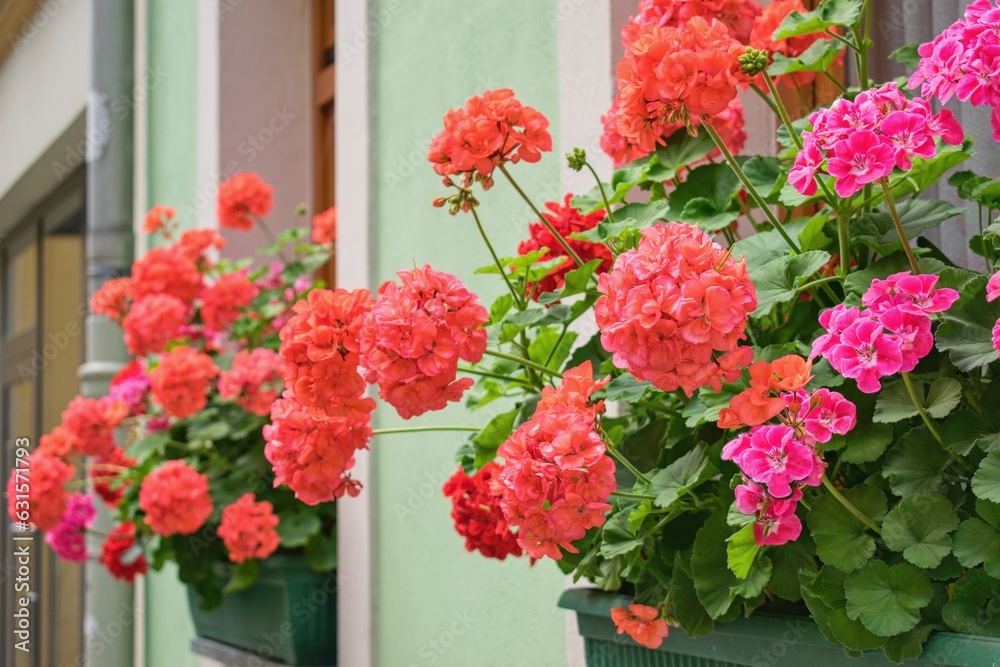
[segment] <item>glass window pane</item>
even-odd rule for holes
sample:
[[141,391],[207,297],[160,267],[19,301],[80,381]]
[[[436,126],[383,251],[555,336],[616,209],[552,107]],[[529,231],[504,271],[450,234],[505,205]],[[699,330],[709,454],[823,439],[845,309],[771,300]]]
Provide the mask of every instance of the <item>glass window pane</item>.
[[5,277],[5,318],[7,334],[15,334],[36,324],[38,252],[36,243],[32,243],[10,254]]

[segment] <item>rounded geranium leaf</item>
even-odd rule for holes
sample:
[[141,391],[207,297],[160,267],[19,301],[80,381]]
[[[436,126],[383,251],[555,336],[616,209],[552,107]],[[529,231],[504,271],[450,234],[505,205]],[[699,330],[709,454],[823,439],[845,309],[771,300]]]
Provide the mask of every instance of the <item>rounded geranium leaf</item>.
[[959,518],[953,509],[951,501],[941,496],[910,496],[902,500],[885,518],[882,528],[882,537],[888,547],[894,551],[901,552],[907,561],[922,568],[936,568],[952,550],[952,541],[951,534],[959,525]]
[[954,631],[973,635],[999,637],[1000,633],[1000,614],[991,611],[1000,592],[1000,582],[981,570],[972,570],[952,586],[952,597],[942,608],[942,617],[946,624]]
[[849,617],[860,621],[875,634],[887,637],[907,631],[920,621],[920,610],[932,600],[933,592],[929,578],[917,567],[904,563],[890,567],[882,561],[871,561],[862,568],[850,574],[845,581],[846,609]]
[[954,535],[954,553],[961,564],[967,567],[975,567],[982,563],[986,571],[994,577],[1000,578],[1000,505],[979,499],[976,505],[978,515],[963,522]]
[[882,473],[888,480],[893,492],[898,496],[921,495],[929,495],[937,493],[943,481],[943,471],[949,459],[948,453],[933,438],[925,426],[920,426],[907,432],[889,452]]
[[982,462],[972,480],[972,490],[978,498],[1000,503],[1000,451],[992,451]]
[[[824,562],[846,572],[861,568],[875,553],[875,539],[862,522],[853,515],[832,495],[825,495],[815,502],[807,518],[807,522],[817,547],[817,553]],[[844,496],[857,508],[872,520],[878,522],[886,515],[887,503],[884,494],[873,487],[863,485],[842,492]]]

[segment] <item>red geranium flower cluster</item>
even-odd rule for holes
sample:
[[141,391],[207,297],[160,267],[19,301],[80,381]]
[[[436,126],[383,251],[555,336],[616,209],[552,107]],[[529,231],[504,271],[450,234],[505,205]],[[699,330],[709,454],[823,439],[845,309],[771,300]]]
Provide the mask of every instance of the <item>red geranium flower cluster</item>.
[[144,554],[136,549],[136,528],[133,522],[129,521],[118,525],[109,533],[102,547],[100,561],[114,578],[132,583],[137,575],[144,574],[148,571],[148,564]]
[[681,27],[642,26],[638,29],[635,41],[629,45],[617,68],[618,90],[615,112],[618,132],[640,151],[650,154],[677,125],[691,125],[690,117],[704,114],[712,116],[722,113],[737,95],[737,87],[749,83],[749,77],[742,71],[738,57],[746,53],[746,47],[731,36],[726,26],[717,20],[708,21],[696,15]]
[[294,315],[280,331],[281,346],[279,351],[285,360],[285,386],[293,391],[303,405],[321,411],[338,400],[358,398],[364,393],[365,383],[358,371],[361,329],[366,316],[372,306],[371,294],[366,290],[336,290],[311,290],[306,301],[299,301],[293,306]]
[[478,549],[483,556],[503,560],[509,555],[517,557],[522,556],[522,550],[504,515],[500,505],[501,494],[493,490],[502,467],[495,462],[489,462],[471,477],[460,468],[444,485],[443,494],[452,501],[451,517],[454,521],[456,531],[465,538],[465,547],[470,553]]
[[614,363],[665,392],[682,388],[689,397],[701,387],[708,386],[719,392],[724,381],[734,381],[752,358],[752,349],[738,345],[744,337],[747,319],[757,304],[756,293],[743,258],[736,260],[704,232],[692,225],[670,222],[645,229],[639,247],[618,255],[612,271],[599,277],[598,289],[602,294],[593,307],[603,347],[614,354]]
[[297,499],[310,505],[328,502],[347,494],[355,497],[360,491],[360,484],[349,476],[349,471],[354,465],[354,455],[357,450],[365,449],[372,435],[370,419],[376,403],[370,398],[340,399],[325,412],[304,406],[293,391],[286,390],[283,397],[274,403],[271,412],[271,423],[264,426],[263,433],[266,440],[265,455],[274,469],[275,485],[284,484],[293,490]]
[[124,339],[130,355],[140,356],[162,352],[170,341],[187,322],[190,316],[190,307],[174,295],[162,293],[154,293],[146,296],[133,304],[122,321],[122,327],[124,331]]
[[142,231],[147,234],[152,234],[157,232],[164,228],[167,223],[174,218],[177,210],[172,207],[160,204],[155,204],[145,216],[142,227]]
[[[734,461],[741,468],[743,483],[735,488],[736,507],[743,513],[755,517],[754,534],[757,545],[780,545],[798,538],[803,525],[795,513],[804,486],[819,486],[826,467],[819,453],[818,444],[829,442],[833,435],[844,435],[856,426],[856,406],[839,393],[825,388],[809,393],[804,388],[812,378],[810,374],[811,365],[800,357],[790,355],[772,363],[760,361],[750,366],[750,387],[733,399],[720,417],[719,428],[732,428],[748,424],[753,428],[726,444],[721,458]],[[779,424],[764,424],[776,416]]]
[[[790,58],[798,57],[820,39],[829,40],[831,36],[821,33],[814,33],[777,40],[773,39],[773,34],[791,12],[806,13],[808,10],[801,0],[773,0],[763,8],[761,15],[754,24],[749,43],[754,49],[766,51],[770,54],[779,53]],[[776,80],[791,86],[803,86],[811,84],[816,79],[816,71],[802,71],[776,77]],[[842,56],[838,56],[838,60],[842,60]]]
[[[17,514],[27,510],[29,515],[25,521],[32,524],[39,530],[49,530],[58,524],[67,507],[67,494],[64,486],[74,476],[74,468],[59,458],[35,451],[25,459],[26,466],[17,469],[24,473],[25,477],[18,478],[17,470],[13,471],[7,485],[8,514],[15,523],[25,520]],[[27,499],[17,499],[18,495],[26,495]]]
[[503,493],[500,503],[508,523],[518,529],[517,542],[529,556],[536,559],[545,556],[558,560],[562,558],[562,550],[572,553],[579,552],[572,542],[583,537],[588,529],[603,525],[606,511],[612,507],[606,501],[616,486],[614,462],[606,455],[606,447],[594,423],[604,409],[603,401],[591,404],[590,397],[611,379],[593,380],[592,366],[589,361],[564,373],[563,382],[555,389],[547,387],[543,390],[534,416],[522,425],[499,447],[497,455],[504,459],[503,469],[495,483],[494,489]]
[[192,304],[201,291],[203,279],[194,260],[179,245],[171,245],[151,249],[132,265],[132,281],[133,297],[136,302],[151,294],[168,294],[176,297],[186,304]]
[[279,396],[281,384],[281,374],[284,364],[283,360],[278,353],[266,348],[257,348],[251,352],[244,350],[239,351],[234,357],[231,370],[221,372],[218,387],[221,398],[238,402],[247,411],[260,416],[268,415],[274,402]]
[[232,562],[239,563],[252,559],[265,559],[277,550],[280,540],[276,529],[280,520],[273,512],[273,505],[268,501],[255,502],[255,495],[247,492],[235,502],[223,509],[218,532],[229,552],[229,557]]
[[62,413],[62,425],[71,440],[73,450],[85,456],[95,456],[99,457],[108,455],[115,444],[114,430],[128,415],[128,406],[124,401],[110,397],[95,399],[76,396]]
[[921,85],[921,93],[926,99],[935,98],[945,104],[954,94],[960,101],[968,101],[974,106],[989,105],[992,109],[993,140],[1000,141],[1000,11],[992,0],[976,0],[966,6],[964,18],[954,23],[932,41],[921,45],[917,50],[922,59],[908,83],[910,89]]
[[209,355],[187,346],[178,346],[161,357],[159,365],[151,371],[151,388],[154,401],[163,408],[166,413],[177,418],[184,418],[192,415],[203,409],[207,403],[207,392],[213,379],[218,375],[219,371]]
[[650,649],[657,649],[668,635],[669,629],[665,619],[660,617],[660,613],[655,607],[639,604],[630,604],[627,609],[619,607],[615,607],[610,610],[612,619],[616,626],[618,634],[626,633],[636,642]]
[[630,17],[630,21],[622,26],[621,37],[623,45],[627,47],[636,40],[640,28],[644,26],[673,27],[681,27],[694,17],[718,20],[726,26],[733,38],[744,44],[748,44],[757,19],[761,12],[761,5],[751,0],[640,0],[637,9],[637,15]]
[[813,129],[802,134],[803,148],[797,155],[787,180],[802,194],[810,196],[817,192],[816,174],[821,173],[826,159],[826,172],[834,177],[836,193],[843,198],[851,196],[868,184],[887,176],[897,167],[905,171],[911,170],[913,157],[930,158],[937,153],[935,136],[952,145],[962,144],[964,132],[952,113],[946,109],[934,115],[927,101],[921,98],[908,100],[895,83],[889,83],[879,88],[863,91],[852,101],[842,98],[834,102],[830,108],[821,108],[808,116]]
[[827,333],[814,340],[812,355],[825,357],[836,371],[845,377],[854,379],[862,393],[875,393],[881,389],[881,378],[900,372],[910,372],[933,348],[932,322],[930,315],[947,310],[960,296],[956,290],[948,288],[935,288],[940,276],[927,274],[913,275],[910,271],[890,275],[886,280],[875,279],[862,298],[864,309],[852,308],[840,304],[821,313],[819,321]]
[[314,216],[312,220],[312,228],[311,235],[313,243],[324,245],[331,245],[336,242],[337,232],[337,207],[331,207],[326,210]]
[[[546,219],[559,233],[585,263],[595,259],[603,260],[595,273],[599,274],[610,270],[613,259],[609,248],[604,244],[572,239],[570,235],[591,229],[605,219],[606,212],[602,209],[585,215],[579,210],[571,205],[572,194],[566,194],[562,206],[557,202],[549,202],[545,205],[549,212],[543,213]],[[566,274],[577,267],[558,241],[543,223],[536,222],[529,225],[530,239],[521,242],[518,248],[519,255],[526,255],[543,248],[549,249],[538,261],[545,261],[560,257],[566,258],[562,264],[553,268],[549,273],[536,284],[529,286],[528,291],[536,301],[540,294],[556,291],[564,285]]]
[[197,531],[211,515],[213,508],[207,477],[199,473],[181,460],[171,460],[156,468],[142,481],[139,492],[139,508],[145,512],[145,521],[155,533],[165,536],[177,534],[188,535]]
[[222,227],[243,231],[251,229],[254,224],[253,216],[263,217],[268,214],[273,206],[273,189],[254,172],[241,172],[219,185],[217,200],[217,216]]
[[444,117],[444,128],[431,142],[427,157],[436,172],[446,178],[454,175],[461,176],[464,187],[470,187],[473,182],[480,181],[485,190],[492,186],[492,173],[495,167],[506,162],[538,162],[542,152],[552,151],[552,140],[548,130],[549,122],[539,111],[518,101],[510,88],[485,91],[482,96],[472,96],[461,109],[449,110]]
[[220,276],[216,282],[205,287],[201,293],[201,314],[203,322],[208,329],[219,332],[224,331],[239,318],[244,309],[250,305],[259,292],[259,288],[248,279],[246,270],[242,270]]
[[191,229],[183,232],[178,241],[178,245],[184,253],[193,261],[197,262],[203,259],[205,253],[212,249],[220,250],[224,248],[226,244],[225,238],[220,235],[215,229]]
[[128,311],[132,298],[132,282],[130,278],[124,277],[106,281],[91,297],[90,308],[94,314],[104,316],[116,321],[120,321]]
[[50,433],[41,436],[39,443],[35,451],[36,453],[63,459],[67,458],[73,452],[74,441],[73,437],[67,429],[58,424]]
[[471,378],[456,379],[459,359],[474,363],[481,359],[486,346],[486,331],[480,326],[488,320],[487,310],[479,304],[478,297],[466,289],[458,277],[425,267],[397,273],[400,285],[387,281],[380,287],[378,296],[361,332],[361,362],[367,382],[379,384],[379,396],[395,407],[402,418],[408,418],[445,407],[449,401],[457,401],[474,382]]
[[111,450],[110,454],[93,462],[90,467],[88,472],[93,490],[104,502],[110,508],[116,508],[129,485],[121,481],[125,469],[130,469],[137,464],[136,460],[127,456],[124,448],[116,446]]

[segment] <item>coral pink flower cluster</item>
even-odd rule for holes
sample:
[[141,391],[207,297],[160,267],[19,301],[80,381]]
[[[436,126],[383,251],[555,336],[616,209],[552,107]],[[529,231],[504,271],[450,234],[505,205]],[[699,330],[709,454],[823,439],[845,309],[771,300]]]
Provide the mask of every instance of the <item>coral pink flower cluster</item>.
[[[819,486],[826,468],[817,446],[830,441],[833,435],[847,434],[856,425],[856,407],[839,393],[825,388],[809,393],[804,388],[811,379],[809,362],[792,355],[773,362],[759,361],[750,366],[750,387],[733,399],[727,412],[720,416],[720,428],[735,428],[745,424],[753,427],[728,443],[723,450],[722,459],[734,461],[741,469],[743,481],[735,490],[737,508],[743,513],[754,517],[754,536],[758,545],[780,545],[798,538],[803,527],[795,511],[804,486]],[[749,403],[766,408],[762,410],[746,409]],[[779,423],[764,423],[776,417]]]
[[94,523],[97,515],[92,496],[81,493],[73,493],[67,497],[67,509],[57,525],[45,534],[46,543],[50,546],[59,558],[74,562],[85,562],[89,556],[86,546],[85,532]]
[[108,456],[99,459],[91,464],[88,472],[94,493],[101,498],[109,508],[115,508],[123,496],[129,484],[121,482],[124,472],[137,464],[137,460],[127,456],[124,448],[115,446]]
[[266,501],[257,502],[253,493],[245,493],[235,502],[223,509],[218,532],[229,552],[231,562],[238,563],[254,559],[265,559],[277,550],[280,540],[276,529],[280,519],[273,513],[273,505]]
[[253,172],[240,172],[220,185],[217,200],[217,216],[222,227],[243,231],[251,229],[254,225],[254,216],[262,217],[268,214],[273,206],[273,188]]
[[248,412],[261,416],[269,415],[273,402],[279,397],[281,389],[281,373],[284,367],[284,361],[277,352],[264,348],[257,348],[252,351],[242,350],[235,354],[230,370],[221,372],[218,384],[220,398],[237,402]]
[[407,419],[425,412],[444,408],[449,401],[457,401],[474,382],[471,378],[456,379],[459,360],[476,363],[483,357],[488,335],[482,327],[489,316],[476,295],[467,290],[458,278],[425,265],[414,270],[397,272],[399,284],[388,281],[381,286],[376,300],[360,332],[361,363],[366,381],[379,385],[379,396],[395,407],[400,416]]
[[497,462],[489,462],[473,475],[469,476],[460,468],[443,486],[444,496],[451,499],[452,506],[451,515],[457,532],[465,538],[465,549],[470,552],[478,550],[483,556],[503,560],[509,555],[519,557],[523,552],[500,507],[501,494],[493,488],[502,468]]
[[437,173],[445,177],[446,184],[452,176],[460,176],[464,187],[470,187],[473,182],[480,182],[485,190],[491,187],[494,168],[507,162],[516,163],[522,160],[531,163],[539,161],[542,152],[552,151],[552,140],[548,130],[549,122],[539,111],[518,101],[511,89],[496,89],[468,99],[462,108],[450,110],[444,115],[444,128],[431,142],[427,157]]
[[[39,530],[50,530],[58,524],[67,507],[67,494],[64,486],[74,476],[74,467],[57,457],[36,451],[28,456],[20,478],[15,470],[7,482],[8,513],[12,521],[31,523]],[[19,513],[28,511],[28,518],[24,519]]]
[[[547,202],[546,207],[547,211],[543,213],[545,218],[585,263],[598,259],[602,260],[594,274],[606,273],[611,267],[613,259],[609,248],[604,244],[568,238],[573,234],[590,230],[605,219],[605,210],[598,210],[586,215],[571,205],[573,194],[566,194],[562,204],[555,202]],[[540,294],[557,291],[564,285],[566,274],[577,267],[558,241],[543,223],[536,222],[529,225],[530,238],[520,243],[518,249],[519,255],[526,255],[544,248],[549,250],[537,260],[543,262],[559,257],[565,258],[562,264],[552,268],[547,275],[536,283],[529,286],[528,291],[532,298],[537,299]]]
[[932,41],[921,45],[918,49],[921,59],[917,68],[907,84],[912,88],[920,86],[922,95],[928,99],[935,98],[944,104],[953,96],[974,106],[986,105],[992,107],[993,140],[1000,141],[1000,11],[992,0],[976,0],[966,6],[964,18],[952,24]]
[[118,525],[110,532],[103,545],[100,560],[101,564],[111,573],[114,578],[130,583],[134,582],[135,576],[148,572],[148,563],[143,552],[137,551],[136,538],[136,528],[134,522],[128,521]]
[[280,331],[281,344],[280,353],[284,359],[285,392],[270,410],[271,423],[264,427],[265,454],[275,473],[275,485],[288,485],[300,501],[312,505],[330,501],[345,494],[356,495],[361,486],[349,476],[356,451],[366,448],[372,433],[369,421],[376,402],[363,396],[366,384],[359,371],[361,328],[373,304],[368,290],[311,290],[306,301],[296,303],[293,316]]
[[312,220],[312,224],[311,237],[313,242],[322,245],[331,245],[336,242],[337,232],[337,207],[331,207],[314,216]]
[[99,399],[93,399],[76,396],[62,413],[62,426],[69,438],[72,452],[87,456],[107,456],[114,446],[114,430],[128,416],[129,410],[125,401],[111,396]]
[[636,41],[641,28],[646,26],[669,27],[682,27],[694,17],[717,20],[724,24],[733,38],[743,44],[749,44],[756,21],[762,12],[760,4],[751,0],[639,0],[637,11],[621,29],[621,41],[626,47]]
[[201,316],[206,327],[213,331],[220,332],[225,330],[237,320],[245,308],[250,305],[259,292],[259,288],[248,279],[246,269],[220,276],[216,282],[205,287],[201,292]]
[[219,370],[209,355],[189,346],[178,346],[162,356],[159,364],[151,371],[151,389],[153,400],[169,415],[176,418],[188,417],[202,410],[207,405],[207,394],[212,382],[219,374]]
[[822,356],[828,360],[833,368],[845,377],[854,379],[862,392],[875,393],[881,389],[881,379],[899,372],[911,372],[933,347],[931,314],[946,311],[959,297],[958,291],[948,288],[935,289],[939,276],[925,274],[917,275],[902,271],[883,280],[874,280],[862,299],[863,309],[842,304],[821,313],[819,321],[827,332],[813,342],[812,357]]
[[139,507],[145,514],[145,521],[153,531],[163,536],[192,534],[202,527],[213,511],[213,502],[209,494],[209,484],[206,476],[196,471],[182,460],[170,460],[152,471],[142,482],[139,492]]
[[748,315],[757,307],[756,293],[743,258],[736,260],[704,232],[692,225],[669,222],[644,229],[638,248],[619,254],[612,271],[599,277],[598,288],[602,295],[595,304],[594,311],[604,348],[613,353],[614,363],[665,392],[681,388],[689,397],[701,387],[709,386],[718,391],[724,381],[734,381],[752,358],[751,348],[738,346],[744,336]]
[[745,53],[746,46],[732,37],[726,25],[715,19],[708,20],[696,15],[680,27],[661,27],[655,24],[640,26],[617,68],[618,92],[615,103],[615,121],[618,132],[629,144],[646,153],[652,152],[670,130],[678,125],[689,125],[691,116],[707,115],[712,116],[722,113],[736,96],[738,87],[749,83],[749,77],[742,72],[738,58]]
[[816,176],[825,172],[834,178],[836,193],[842,197],[852,196],[865,185],[886,177],[897,167],[905,172],[911,169],[913,157],[930,158],[937,153],[935,138],[940,137],[947,144],[958,145],[964,140],[963,130],[951,111],[945,109],[935,115],[925,99],[907,99],[895,83],[889,83],[879,88],[863,91],[852,101],[842,98],[835,101],[830,108],[821,108],[808,116],[813,130],[802,133],[803,149],[797,155],[788,180],[800,194],[811,196],[817,192]]
[[668,635],[669,629],[665,619],[661,618],[658,610],[654,607],[641,604],[630,604],[627,609],[619,607],[615,607],[610,610],[611,616],[619,634],[627,633],[634,641],[650,649],[657,649]]
[[[987,286],[987,301],[990,302],[1000,298],[1000,270],[989,279]],[[998,320],[992,331],[992,340],[995,349],[1000,353],[1000,320]]]
[[606,453],[606,447],[594,424],[604,409],[603,401],[591,404],[590,397],[609,382],[610,378],[594,381],[590,361],[565,372],[560,387],[543,389],[534,417],[519,426],[499,448],[497,455],[504,459],[503,469],[494,484],[494,492],[502,495],[500,504],[509,525],[517,528],[517,542],[530,557],[537,559],[546,556],[555,560],[562,559],[562,552],[579,553],[572,542],[581,539],[588,529],[603,525],[610,506],[606,500],[617,487],[614,475],[615,465]]

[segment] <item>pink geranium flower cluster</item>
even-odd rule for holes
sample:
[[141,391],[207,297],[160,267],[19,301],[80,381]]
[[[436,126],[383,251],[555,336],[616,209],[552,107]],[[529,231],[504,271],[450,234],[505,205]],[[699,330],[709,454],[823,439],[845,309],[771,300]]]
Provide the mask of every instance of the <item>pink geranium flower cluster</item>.
[[946,109],[934,114],[925,99],[907,99],[895,83],[889,83],[879,88],[863,91],[852,101],[842,98],[834,102],[830,108],[821,108],[808,116],[813,130],[802,133],[803,149],[797,155],[788,180],[802,195],[813,196],[817,190],[816,176],[824,172],[834,177],[836,193],[842,197],[852,196],[865,185],[886,177],[897,167],[904,171],[911,170],[913,157],[930,158],[937,152],[935,137],[941,137],[945,143],[956,145],[962,143],[964,136],[962,128],[951,112]]
[[508,523],[517,529],[517,542],[531,558],[562,559],[562,551],[578,553],[572,542],[583,537],[588,529],[604,525],[606,512],[612,507],[606,501],[616,488],[614,463],[606,454],[606,447],[594,423],[604,409],[603,402],[591,403],[589,398],[608,383],[610,378],[594,381],[590,361],[564,373],[563,381],[558,388],[544,388],[533,418],[520,425],[496,453],[505,460],[495,487],[502,496],[500,503]]
[[948,288],[935,289],[939,276],[901,272],[882,280],[875,279],[862,299],[863,309],[840,304],[821,313],[819,321],[828,333],[820,336],[813,342],[812,357],[824,356],[834,369],[845,377],[854,379],[862,392],[873,393],[881,390],[881,379],[899,372],[911,372],[933,347],[931,314],[946,311],[959,297],[958,291]]
[[976,0],[966,6],[964,18],[952,24],[933,40],[918,47],[921,62],[907,84],[912,88],[920,87],[923,98],[935,98],[945,104],[953,95],[976,106],[987,105],[992,107],[993,140],[1000,141],[1000,11],[992,0]]
[[182,460],[171,460],[158,467],[143,479],[139,492],[139,507],[145,514],[145,521],[153,531],[163,536],[192,534],[202,527],[212,513],[214,505],[209,493],[208,478],[195,470]]
[[82,455],[99,457],[108,455],[114,446],[114,431],[128,415],[129,411],[127,404],[121,399],[110,396],[99,399],[87,398],[76,396],[62,413],[61,424],[71,441],[71,450]]
[[736,506],[741,512],[754,517],[754,536],[758,545],[780,545],[798,538],[802,529],[801,521],[795,513],[804,486],[820,486],[826,466],[820,455],[819,444],[829,442],[833,435],[844,435],[856,426],[856,406],[839,393],[825,388],[809,393],[800,384],[801,378],[797,378],[793,390],[781,391],[781,378],[773,378],[767,393],[782,404],[782,409],[774,415],[779,423],[758,424],[728,443],[723,450],[722,459],[733,461],[740,467],[744,482],[735,488]]
[[276,529],[279,524],[279,518],[274,514],[272,503],[265,501],[257,502],[253,493],[245,493],[235,502],[223,509],[218,534],[222,539],[229,553],[230,560],[236,564],[253,559],[265,559],[277,550],[281,542]]
[[285,363],[278,353],[266,348],[257,348],[252,351],[242,350],[235,354],[230,370],[221,373],[218,385],[220,397],[227,400],[234,400],[250,413],[262,416],[268,415],[274,402],[279,396],[281,389],[281,373]]
[[594,307],[603,347],[614,354],[614,363],[665,392],[682,388],[689,397],[701,387],[709,386],[718,391],[724,381],[734,381],[753,356],[750,348],[740,347],[749,314],[757,307],[756,292],[747,270],[745,259],[736,259],[697,227],[682,223],[669,222],[644,229],[639,247],[618,255],[612,271],[599,277],[598,290],[602,293]]
[[618,132],[630,143],[646,154],[652,152],[672,127],[691,124],[690,116],[707,115],[712,116],[722,113],[736,96],[738,87],[749,83],[749,78],[741,69],[739,57],[747,52],[745,45],[732,37],[726,25],[715,19],[708,20],[696,15],[680,27],[641,26],[617,68],[618,93],[615,103],[615,121]]
[[389,281],[384,283],[360,333],[361,362],[367,382],[379,385],[379,396],[395,407],[398,413],[405,419],[445,407],[449,401],[457,401],[474,382],[471,378],[456,379],[459,360],[476,363],[482,358],[488,337],[482,326],[488,319],[487,311],[457,277],[426,266],[397,272],[400,284]]
[[366,385],[359,371],[361,329],[372,307],[372,299],[368,290],[311,290],[307,300],[298,302],[294,308],[295,314],[280,331],[281,345],[280,352],[285,362],[285,393],[270,408],[271,423],[264,427],[265,453],[275,472],[275,485],[284,484],[293,490],[300,501],[313,505],[330,501],[347,493],[356,496],[361,486],[349,476],[356,451],[366,448],[371,435],[370,418],[376,402],[363,396]]
[[151,389],[153,400],[169,415],[179,419],[191,416],[203,409],[207,403],[207,394],[212,382],[219,375],[219,370],[209,355],[190,346],[178,346],[162,356],[159,364],[151,373]]
[[641,28],[645,26],[672,27],[681,27],[694,17],[717,20],[726,26],[733,38],[743,44],[749,43],[755,23],[762,10],[760,5],[752,0],[640,0],[637,11],[621,29],[621,38],[623,45],[627,47],[635,41]]
[[250,305],[259,292],[259,288],[248,279],[246,269],[222,275],[213,283],[203,288],[201,292],[201,315],[206,328],[216,332],[224,331],[238,319],[246,307]]
[[95,522],[97,514],[91,495],[80,493],[73,493],[68,496],[66,510],[58,524],[44,535],[46,542],[60,558],[74,562],[85,562],[89,556],[86,545],[85,532]]
[[480,182],[485,190],[492,186],[492,170],[506,162],[516,163],[522,160],[531,163],[539,161],[542,152],[552,151],[552,140],[548,130],[549,122],[539,111],[518,101],[511,89],[497,89],[469,98],[462,108],[450,110],[444,115],[444,128],[431,142],[427,157],[434,166],[434,170],[449,182],[450,176],[460,176],[464,187],[469,187],[474,182]]
[[[987,301],[990,302],[1000,298],[1000,270],[989,278],[987,286]],[[1000,320],[998,320],[992,331],[992,341],[995,349],[1000,353]]]

